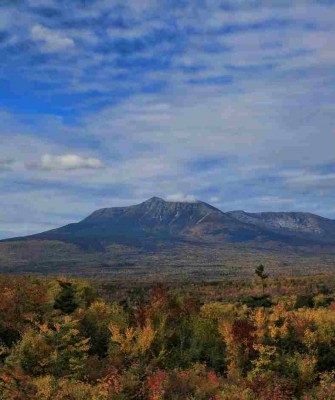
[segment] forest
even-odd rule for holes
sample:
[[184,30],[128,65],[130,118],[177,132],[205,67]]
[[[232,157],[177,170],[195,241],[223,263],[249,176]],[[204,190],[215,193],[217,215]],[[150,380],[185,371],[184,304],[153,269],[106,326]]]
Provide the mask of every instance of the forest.
[[0,400],[38,399],[49,400],[71,399],[76,400],[129,400],[133,399],[152,400],[287,400],[291,399],[314,400],[335,400],[335,275],[329,274],[310,276],[269,278],[263,266],[259,266],[251,278],[224,278],[218,282],[147,284],[136,282],[87,280],[67,277],[20,276],[0,275]]

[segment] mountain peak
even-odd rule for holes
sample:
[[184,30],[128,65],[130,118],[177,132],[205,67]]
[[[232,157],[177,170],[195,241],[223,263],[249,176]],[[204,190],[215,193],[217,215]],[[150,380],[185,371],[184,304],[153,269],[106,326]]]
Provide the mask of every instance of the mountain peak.
[[197,204],[204,203],[200,201],[195,199],[189,199],[186,197],[185,199],[173,196],[167,198],[169,199],[165,200],[162,198],[155,196],[154,196],[143,202],[144,204],[148,203],[148,204],[152,203],[156,204],[157,203],[168,203],[166,204],[173,203],[181,203],[190,204],[199,203]]
[[143,202],[145,203],[164,203],[165,201],[165,200],[159,197],[155,196],[150,198],[147,200]]
[[107,248],[110,243],[144,246],[148,244],[179,241],[200,241],[222,244],[227,243],[244,242],[251,246],[257,246],[263,242],[271,243],[276,241],[282,245],[299,245],[330,244],[335,246],[335,221],[304,213],[248,213],[241,211],[224,212],[202,201],[185,201],[181,198],[176,196],[167,200],[155,196],[141,203],[124,207],[103,208],[94,212],[82,221],[26,238],[30,239],[57,240],[87,246],[95,246],[103,248]]

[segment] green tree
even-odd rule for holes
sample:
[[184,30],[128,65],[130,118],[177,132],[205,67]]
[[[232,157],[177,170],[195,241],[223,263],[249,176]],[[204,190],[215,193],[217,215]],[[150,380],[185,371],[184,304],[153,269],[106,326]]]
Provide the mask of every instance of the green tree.
[[54,309],[56,309],[60,310],[64,313],[66,314],[70,314],[76,310],[78,306],[78,305],[75,298],[75,289],[71,283],[70,282],[58,281],[59,285],[61,286],[61,290],[57,296],[56,296],[54,304]]
[[79,321],[75,320],[69,315],[60,318],[59,321],[52,324],[43,324],[38,327],[38,330],[31,329],[24,334],[22,340],[18,345],[12,361],[15,365],[15,354],[23,371],[34,376],[48,375],[52,375],[56,377],[70,377],[77,378],[81,377],[84,372],[85,364],[88,356],[89,346],[89,339],[82,336],[79,329]]
[[261,264],[255,269],[255,273],[258,278],[260,278],[262,287],[262,291],[263,295],[264,295],[266,284],[266,279],[268,278],[268,274],[265,273],[265,267]]

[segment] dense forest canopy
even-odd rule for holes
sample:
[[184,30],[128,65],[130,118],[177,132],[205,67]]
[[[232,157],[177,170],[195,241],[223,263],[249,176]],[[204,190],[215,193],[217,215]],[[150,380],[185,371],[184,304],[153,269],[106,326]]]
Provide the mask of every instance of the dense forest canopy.
[[335,275],[273,279],[268,278],[265,269],[260,268],[254,279],[239,278],[213,283],[146,285],[123,282],[104,282],[49,277],[0,275],[0,400],[41,399],[45,400],[64,399],[128,400],[133,399],[161,400],[165,399],[236,400],[335,399]]

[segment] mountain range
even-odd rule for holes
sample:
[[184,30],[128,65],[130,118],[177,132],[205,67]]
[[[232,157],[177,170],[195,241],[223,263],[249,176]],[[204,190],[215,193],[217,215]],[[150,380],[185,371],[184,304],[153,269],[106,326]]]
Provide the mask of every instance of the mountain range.
[[[276,253],[281,252],[314,255],[335,253],[335,221],[312,214],[300,212],[272,212],[250,213],[239,211],[224,212],[202,201],[186,202],[169,202],[156,196],[142,203],[126,207],[116,207],[97,210],[80,222],[67,225],[60,228],[29,236],[4,240],[0,242],[0,267],[6,262],[15,265],[25,266],[41,265],[47,254],[47,264],[65,262],[65,253],[69,259],[84,260],[92,265],[104,264],[111,265],[117,260],[128,265],[130,258],[136,266],[136,253],[141,260],[147,255],[154,256],[159,260],[159,255],[174,254],[178,262],[178,253],[175,249],[183,249],[187,252],[191,249],[206,249],[206,253],[220,250],[256,252],[263,251]],[[59,258],[63,254],[64,258]]]

